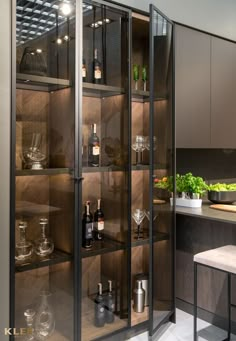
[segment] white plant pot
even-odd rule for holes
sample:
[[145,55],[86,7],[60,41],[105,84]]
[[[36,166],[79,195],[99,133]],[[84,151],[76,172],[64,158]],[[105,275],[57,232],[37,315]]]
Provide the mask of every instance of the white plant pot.
[[[176,204],[176,206],[180,206],[192,208],[200,208],[202,205],[202,199],[193,199],[179,198],[175,198]],[[172,207],[173,205],[173,198],[170,198],[170,203]]]

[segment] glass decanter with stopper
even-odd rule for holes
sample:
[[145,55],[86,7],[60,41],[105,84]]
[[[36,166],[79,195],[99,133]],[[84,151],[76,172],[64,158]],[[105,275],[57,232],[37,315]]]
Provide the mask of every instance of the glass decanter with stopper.
[[49,298],[51,295],[51,293],[47,291],[41,291],[40,295],[41,297],[41,301],[35,317],[35,331],[36,339],[39,340],[45,340],[49,338],[53,333],[55,329],[55,319],[53,310],[50,303],[49,302]]
[[42,134],[40,133],[33,133],[32,137],[31,146],[25,150],[24,149],[23,156],[24,161],[26,169],[27,168],[37,170],[42,169],[45,167],[46,159],[46,155],[41,152],[40,149],[41,144],[42,140]]
[[46,229],[48,225],[48,219],[46,218],[41,218],[39,222],[39,223],[41,230],[41,235],[39,239],[35,241],[35,252],[38,256],[43,257],[47,256],[53,253],[54,249],[54,244],[52,239],[46,235]]
[[32,257],[33,253],[33,246],[32,242],[26,239],[26,234],[27,222],[23,221],[21,221],[18,226],[20,231],[20,240],[17,244],[16,242],[15,251],[15,259],[20,262],[23,261],[28,260]]
[[26,333],[27,331],[27,335],[25,339],[27,341],[36,341],[36,339],[34,335],[34,322],[35,314],[36,314],[34,310],[32,309],[27,309],[24,313],[25,318],[27,327]]

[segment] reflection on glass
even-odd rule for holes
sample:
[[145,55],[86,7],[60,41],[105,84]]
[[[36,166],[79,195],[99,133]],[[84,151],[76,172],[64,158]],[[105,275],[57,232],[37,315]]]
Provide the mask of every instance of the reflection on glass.
[[32,309],[27,309],[24,313],[25,318],[27,327],[27,335],[25,340],[28,341],[36,341],[36,338],[34,336],[34,331],[33,327],[35,315],[36,314],[34,310]]
[[143,238],[141,228],[140,230],[140,226],[142,222],[145,217],[145,210],[137,209],[132,213],[132,216],[134,220],[137,225],[137,230],[134,232],[138,235],[134,238],[136,239],[140,239]]
[[15,253],[15,259],[18,261],[22,261],[27,260],[31,258],[33,253],[33,245],[30,241],[26,239],[26,235],[27,223],[23,221],[19,223],[20,236],[20,240],[17,244],[16,242]]
[[147,75],[147,67],[146,65],[142,67],[142,75],[143,87],[143,91],[146,91]]
[[41,302],[35,318],[35,330],[36,336],[38,340],[45,340],[50,337],[53,333],[55,329],[55,319],[53,311],[51,306],[49,303],[49,298],[51,295],[51,293],[47,291],[42,291],[40,294],[41,298]]
[[46,157],[46,155],[41,152],[40,149],[42,140],[42,136],[41,133],[33,133],[32,138],[31,146],[23,152],[23,156],[25,164],[25,168],[33,169],[37,170],[42,169],[45,167]]
[[140,66],[136,64],[134,64],[133,67],[133,78],[135,82],[135,90],[138,90],[138,86],[139,74],[139,70]]
[[[150,140],[149,136],[145,136],[144,139],[145,139],[145,143],[144,144],[146,149],[149,150],[150,150]],[[157,140],[156,136],[153,136],[153,150],[156,150],[157,148]]]
[[47,237],[46,234],[46,230],[48,223],[48,219],[46,218],[41,218],[39,224],[40,224],[41,232],[41,236],[35,243],[35,250],[36,254],[42,257],[50,255],[53,252],[54,248],[54,244],[51,238]]

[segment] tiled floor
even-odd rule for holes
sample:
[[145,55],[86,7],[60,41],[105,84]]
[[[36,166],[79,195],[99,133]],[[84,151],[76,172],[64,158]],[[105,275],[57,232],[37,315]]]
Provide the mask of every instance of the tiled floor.
[[[182,311],[177,309],[177,324],[170,324],[166,331],[159,337],[154,340],[160,341],[193,341],[193,317],[190,315]],[[198,319],[198,341],[221,341],[228,336],[226,332],[214,326],[213,326],[206,322]],[[128,341],[148,341],[148,334],[144,333],[137,336]],[[231,340],[236,341],[236,336],[231,334]]]

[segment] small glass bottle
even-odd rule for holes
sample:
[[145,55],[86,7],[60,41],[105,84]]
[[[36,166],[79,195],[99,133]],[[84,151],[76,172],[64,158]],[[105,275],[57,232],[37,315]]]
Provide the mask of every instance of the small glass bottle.
[[52,253],[54,249],[54,245],[53,240],[49,237],[46,236],[46,231],[45,233],[48,223],[48,219],[46,218],[41,218],[39,223],[41,228],[41,236],[35,243],[35,253],[39,256],[44,257],[49,255],[52,254]]
[[42,291],[40,294],[41,298],[41,302],[35,318],[35,332],[37,340],[45,340],[49,338],[53,333],[55,329],[55,319],[53,310],[49,302],[49,298],[51,295],[51,293],[47,291]]
[[26,234],[27,222],[22,221],[22,222],[19,223],[20,236],[20,240],[17,244],[16,242],[15,253],[15,259],[18,261],[22,261],[27,260],[31,258],[33,253],[33,246],[32,242],[26,239]]
[[25,320],[26,318],[27,330],[27,335],[26,340],[29,341],[34,341],[36,340],[34,336],[34,329],[33,327],[35,315],[36,314],[34,310],[32,309],[28,309],[24,312]]

